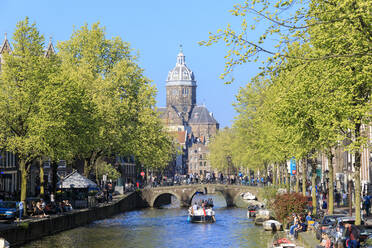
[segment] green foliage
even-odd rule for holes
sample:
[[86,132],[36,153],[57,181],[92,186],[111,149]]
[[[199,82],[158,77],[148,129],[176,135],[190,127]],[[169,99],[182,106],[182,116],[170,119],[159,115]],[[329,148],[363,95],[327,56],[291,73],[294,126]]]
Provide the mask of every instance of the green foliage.
[[109,156],[113,154],[124,155],[135,155],[137,160],[144,165],[150,167],[165,167],[170,159],[173,151],[172,143],[165,133],[155,111],[155,88],[151,86],[149,80],[143,76],[143,71],[136,63],[136,57],[132,55],[130,46],[119,38],[106,39],[104,28],[100,27],[98,23],[94,23],[90,29],[86,24],[80,30],[75,30],[70,39],[58,45],[62,64],[61,74],[76,84],[78,88],[85,93],[92,106],[93,111],[88,110],[92,115],[92,131],[83,136],[84,140],[78,143],[77,154],[88,162],[87,174],[93,168],[95,161],[101,156]]
[[98,176],[100,179],[104,175],[108,176],[107,177],[107,179],[115,180],[121,176],[120,172],[111,164],[101,160],[98,160],[97,163],[97,168]]
[[285,194],[278,194],[275,199],[273,205],[274,206],[273,210],[278,220],[282,222],[285,222],[289,216],[293,213],[300,214],[304,214],[306,213],[307,205],[307,197],[304,197],[302,194],[298,193],[287,193]]
[[227,128],[223,128],[225,129],[219,131],[216,135],[216,136],[212,138],[210,145],[209,143],[209,148],[210,152],[209,157],[211,164],[212,167],[222,171],[233,165],[232,160],[232,148],[231,144],[232,144],[234,139],[234,135],[231,129]]
[[[0,148],[18,155],[22,178],[21,199],[25,200],[29,166],[36,158],[47,157],[54,161],[61,159],[71,160],[76,158],[85,159],[87,176],[101,156],[135,155],[137,161],[147,167],[164,168],[171,159],[175,150],[171,139],[164,130],[155,110],[155,98],[156,90],[143,75],[143,71],[136,62],[136,56],[132,55],[130,45],[119,38],[106,39],[105,30],[96,23],[90,28],[86,25],[74,31],[70,40],[58,43],[59,53],[44,55],[44,39],[37,29],[35,24],[30,24],[28,18],[18,23],[13,39],[14,50],[9,54],[3,54],[0,78]],[[109,172],[112,177],[118,177],[108,165],[103,165],[102,170]]]
[[258,198],[260,199],[264,199],[264,200],[266,203],[266,208],[270,209],[274,209],[275,207],[274,202],[276,198],[278,191],[278,186],[272,185],[264,188],[264,190],[260,190]]
[[[226,55],[225,70],[220,77],[225,78],[233,71],[235,66],[252,61],[261,61],[264,65],[261,72],[244,88],[238,94],[236,107],[239,114],[234,124],[235,132],[239,138],[233,139],[233,159],[239,159],[248,167],[259,167],[274,163],[281,164],[293,155],[299,159],[306,157],[312,159],[312,167],[316,166],[314,160],[318,153],[325,153],[331,156],[333,147],[348,144],[343,148],[355,154],[355,184],[360,185],[361,149],[369,146],[366,136],[362,132],[362,126],[370,125],[371,117],[372,65],[371,40],[371,0],[334,0],[328,1],[314,0],[307,2],[246,0],[241,4],[235,5],[231,13],[242,21],[240,28],[233,29],[229,24],[224,30],[220,29],[214,34],[210,34],[209,40],[200,43],[208,46],[221,40],[230,48]],[[360,220],[360,187],[356,187],[356,201],[355,208],[358,224]],[[250,39],[252,32],[261,34],[257,40]],[[261,29],[255,29],[259,24]]]

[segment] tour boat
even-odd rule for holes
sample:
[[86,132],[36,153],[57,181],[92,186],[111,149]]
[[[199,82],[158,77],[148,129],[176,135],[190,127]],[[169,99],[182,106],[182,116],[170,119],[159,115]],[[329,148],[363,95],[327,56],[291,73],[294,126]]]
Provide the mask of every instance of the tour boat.
[[192,207],[190,207],[189,210],[188,221],[192,223],[213,223],[216,221],[215,216],[215,214],[212,208],[204,208],[198,207],[200,208],[195,209]]

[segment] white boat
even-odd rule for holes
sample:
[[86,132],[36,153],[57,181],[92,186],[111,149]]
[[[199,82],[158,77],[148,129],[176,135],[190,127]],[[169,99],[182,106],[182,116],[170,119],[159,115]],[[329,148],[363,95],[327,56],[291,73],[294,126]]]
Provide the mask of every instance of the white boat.
[[268,220],[263,222],[263,228],[267,231],[278,231],[282,230],[283,226],[282,228],[282,223],[279,222],[275,220]]
[[264,221],[270,220],[271,216],[270,218],[271,214],[270,216],[270,211],[265,209],[262,209],[258,210],[258,212],[256,212],[255,220],[255,224],[258,225],[262,225]]
[[202,207],[196,208],[190,207],[189,210],[188,221],[194,223],[213,223],[216,221],[215,216],[215,212],[211,209],[213,208],[200,208]]

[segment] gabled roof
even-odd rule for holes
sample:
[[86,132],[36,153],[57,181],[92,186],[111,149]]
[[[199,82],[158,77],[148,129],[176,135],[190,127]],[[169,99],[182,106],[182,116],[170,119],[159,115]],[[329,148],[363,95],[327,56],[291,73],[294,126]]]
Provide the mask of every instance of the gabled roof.
[[55,50],[52,42],[52,38],[50,36],[50,40],[47,48],[45,51],[45,56],[48,57],[54,54],[55,54]]
[[58,182],[58,187],[63,189],[72,188],[93,188],[97,187],[97,184],[80,174],[76,171],[74,171],[68,175]]
[[9,42],[7,38],[7,34],[5,32],[5,38],[2,45],[1,44],[0,50],[0,54],[3,54],[5,52],[11,52],[12,50]]
[[214,117],[213,116],[208,110],[205,106],[197,106],[193,108],[189,122],[191,124],[218,124]]

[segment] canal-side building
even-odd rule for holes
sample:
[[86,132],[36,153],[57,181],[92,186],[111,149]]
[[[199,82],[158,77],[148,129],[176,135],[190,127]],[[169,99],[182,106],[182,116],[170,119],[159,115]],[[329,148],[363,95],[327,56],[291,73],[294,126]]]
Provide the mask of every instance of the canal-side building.
[[208,145],[212,136],[214,136],[219,128],[219,124],[216,120],[211,112],[203,105],[198,105],[196,99],[196,92],[197,86],[194,73],[186,66],[185,57],[181,49],[177,57],[177,61],[175,66],[168,74],[166,82],[166,107],[162,107],[158,108],[162,120],[167,129],[175,138],[180,146],[181,153],[177,156],[175,163],[175,172],[178,174],[196,173],[200,175],[204,175],[212,170],[208,157]]

